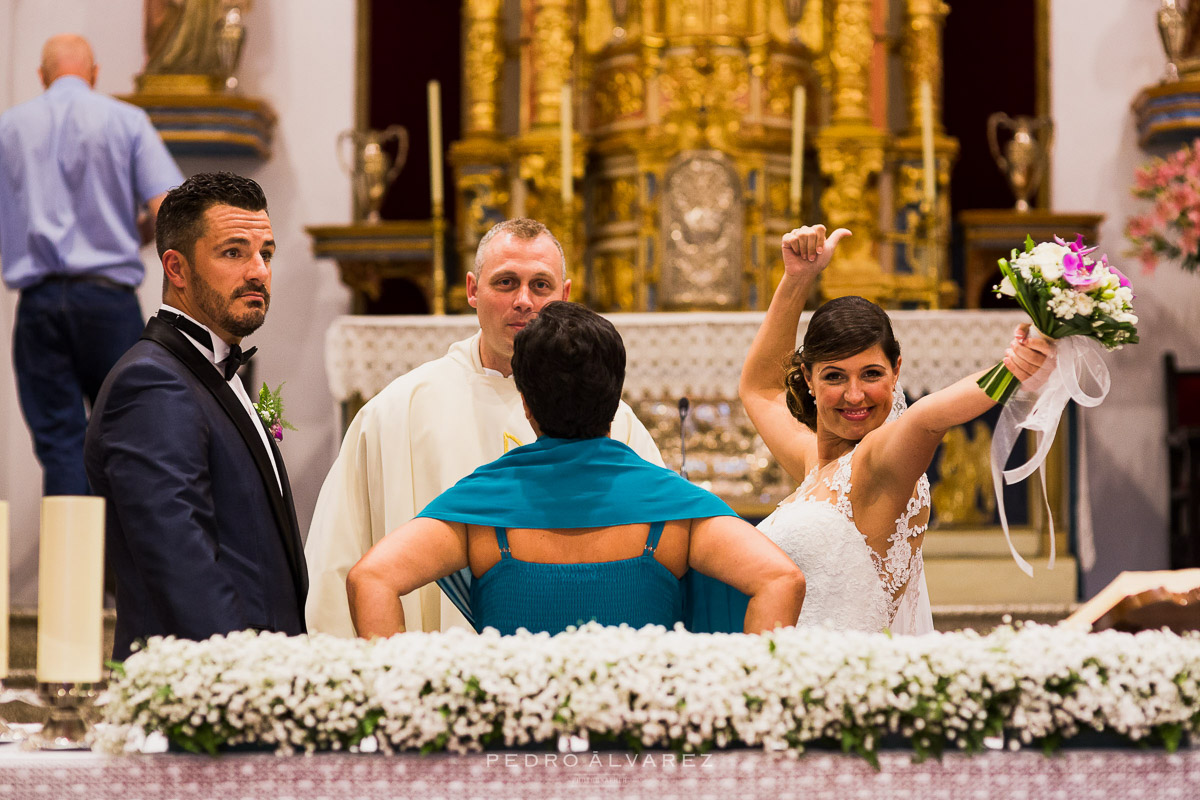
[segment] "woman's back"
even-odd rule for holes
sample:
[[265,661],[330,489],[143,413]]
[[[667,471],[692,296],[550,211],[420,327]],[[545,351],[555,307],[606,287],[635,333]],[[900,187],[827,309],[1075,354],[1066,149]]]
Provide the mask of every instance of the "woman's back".
[[559,531],[528,529],[513,530],[472,525],[468,527],[468,559],[475,578],[471,585],[471,603],[478,629],[492,627],[507,635],[521,628],[536,632],[558,633],[569,626],[594,621],[607,625],[629,624],[634,627],[655,624],[670,627],[681,620],[683,594],[679,578],[687,568],[688,521]]
[[929,497],[928,480],[922,475],[906,513],[892,524],[892,534],[876,548],[858,527],[850,498],[852,486],[851,470],[854,449],[828,465],[824,475],[814,468],[796,492],[796,499],[783,502],[758,528],[783,549],[806,574],[809,589],[798,623],[802,626],[827,626],[842,630],[880,631],[888,627],[897,633],[916,634],[933,630],[926,596],[920,545],[927,521]]

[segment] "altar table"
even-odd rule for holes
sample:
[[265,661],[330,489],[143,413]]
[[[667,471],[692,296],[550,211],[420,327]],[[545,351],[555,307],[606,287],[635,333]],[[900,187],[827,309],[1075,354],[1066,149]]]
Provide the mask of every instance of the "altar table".
[[0,748],[0,796],[9,800],[76,797],[91,800],[251,798],[366,800],[403,797],[460,800],[639,798],[651,800],[703,800],[723,798],[875,800],[991,800],[997,798],[1083,800],[1136,797],[1162,799],[1195,797],[1200,781],[1200,750],[1189,749],[1173,755],[1133,750],[1068,750],[1049,758],[1036,751],[990,752],[975,756],[948,753],[943,760],[914,764],[908,751],[881,752],[879,772],[859,757],[813,750],[798,759],[754,750],[730,751],[684,758],[668,753],[588,752],[577,754],[498,752],[467,755],[397,756],[332,754],[280,757],[269,754],[230,754],[217,757],[164,754],[115,757],[89,753],[24,753],[9,744]]

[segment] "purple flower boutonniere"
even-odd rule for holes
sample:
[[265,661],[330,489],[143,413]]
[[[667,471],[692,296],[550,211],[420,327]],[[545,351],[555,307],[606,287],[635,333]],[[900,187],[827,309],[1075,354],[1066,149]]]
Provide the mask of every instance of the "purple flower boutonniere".
[[283,406],[281,397],[282,383],[276,390],[271,391],[265,381],[259,393],[258,403],[254,403],[255,409],[263,422],[268,428],[275,441],[282,441],[284,429],[293,430],[298,430],[283,418]]

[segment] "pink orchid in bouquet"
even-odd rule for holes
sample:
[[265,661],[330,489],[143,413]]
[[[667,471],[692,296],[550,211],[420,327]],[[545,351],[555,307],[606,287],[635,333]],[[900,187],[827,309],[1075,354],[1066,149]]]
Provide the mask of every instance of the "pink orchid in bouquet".
[[[1072,336],[1083,336],[1094,340],[1109,351],[1138,341],[1136,326],[1139,320],[1133,312],[1134,297],[1130,280],[1102,255],[1098,260],[1091,257],[1096,247],[1086,247],[1080,235],[1070,244],[1056,236],[1053,242],[1036,243],[1027,235],[1023,252],[1012,251],[1009,259],[1000,259],[998,263],[1003,277],[995,289],[997,296],[1012,297],[1030,317],[1033,324],[1042,335],[1054,339]],[[981,378],[978,383],[992,399],[1003,404],[1015,393],[1019,385],[1012,373],[1001,363]]]
[[1126,235],[1134,247],[1132,254],[1139,259],[1145,271],[1152,272],[1160,259],[1179,260],[1186,271],[1195,272],[1200,262],[1200,137],[1191,144],[1164,158],[1157,158],[1136,171],[1132,193],[1139,198],[1152,201],[1152,207],[1145,213],[1131,218],[1126,225]]

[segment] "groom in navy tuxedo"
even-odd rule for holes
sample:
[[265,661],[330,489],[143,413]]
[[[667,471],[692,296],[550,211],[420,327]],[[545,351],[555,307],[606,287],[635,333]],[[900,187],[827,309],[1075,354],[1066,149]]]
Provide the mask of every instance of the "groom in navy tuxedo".
[[194,639],[249,628],[297,634],[305,632],[303,611],[308,579],[291,491],[281,454],[235,371],[254,350],[242,354],[240,340],[262,326],[270,303],[271,263],[275,247],[265,196],[256,182],[230,173],[198,174],[167,194],[157,216],[157,247],[164,273],[163,304],[136,343],[108,374],[94,407],[85,442],[85,465],[92,488],[107,500],[107,558],[116,578],[116,632],[113,659],[124,660],[135,642],[157,634]]

